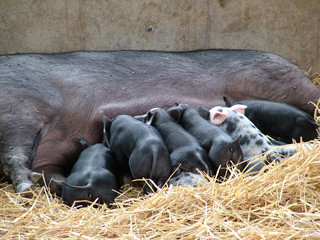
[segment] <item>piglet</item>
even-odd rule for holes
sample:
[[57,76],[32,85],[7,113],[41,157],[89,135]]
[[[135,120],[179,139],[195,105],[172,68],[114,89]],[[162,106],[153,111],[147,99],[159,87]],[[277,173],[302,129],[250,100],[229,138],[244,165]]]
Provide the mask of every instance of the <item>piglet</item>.
[[215,174],[220,166],[219,176],[229,176],[229,174],[226,170],[227,166],[228,165],[236,164],[240,171],[244,166],[240,164],[243,158],[243,154],[239,142],[239,138],[234,139],[228,134],[224,131],[217,127],[213,125],[208,121],[203,118],[196,109],[186,104],[181,104],[172,108],[178,108],[181,112],[181,116],[178,123],[198,140],[208,154],[208,157],[212,165],[213,169],[213,174]]
[[63,184],[62,191],[62,198],[64,203],[70,206],[76,201],[77,201],[76,205],[86,205],[90,203],[86,202],[81,202],[85,200],[92,202],[98,198],[98,202],[108,204],[114,201],[116,194],[115,190],[118,190],[118,183],[116,175],[117,167],[115,158],[111,151],[105,138],[103,143],[98,143],[91,146],[85,139],[78,137],[79,140],[84,150],[81,153],[77,161],[74,165],[70,174]]
[[233,137],[241,135],[240,144],[244,157],[247,157],[256,154],[260,154],[273,148],[273,146],[270,140],[243,114],[246,108],[246,105],[235,105],[229,108],[217,106],[212,108],[209,112],[210,116],[210,122],[223,130]]
[[[114,118],[110,119],[104,116],[104,120],[108,137],[110,141],[110,146],[115,155],[118,162],[121,178],[127,178],[129,174],[133,179],[140,179],[144,178],[151,179],[158,187],[162,187],[170,175],[171,171],[171,165],[168,151],[161,136],[155,128],[127,115],[119,115]],[[147,192],[151,191],[149,186],[153,187],[152,183],[148,184],[150,185],[144,184],[144,191]]]
[[[233,137],[241,135],[240,144],[243,154],[245,159],[253,157],[255,155],[264,153],[274,148],[274,146],[268,138],[247,118],[244,114],[246,110],[247,106],[238,104],[231,107],[225,107],[217,106],[212,108],[209,112],[209,116],[210,122],[225,131]],[[262,167],[270,162],[275,160],[279,161],[283,157],[288,157],[295,153],[297,150],[295,146],[288,146],[272,151],[270,156],[261,164],[257,158],[254,160],[258,167],[255,167],[255,171],[261,170]]]
[[[189,133],[176,122],[180,117],[180,111],[177,109],[172,109],[167,111],[163,109],[159,108],[154,108],[147,112],[144,121],[148,124],[150,124],[156,128],[162,137],[165,143],[170,154],[170,158],[173,170],[177,169],[175,176],[180,174],[181,171],[186,172],[198,173],[198,171],[208,172],[210,163],[206,152],[196,138]],[[179,169],[176,168],[180,165]]]

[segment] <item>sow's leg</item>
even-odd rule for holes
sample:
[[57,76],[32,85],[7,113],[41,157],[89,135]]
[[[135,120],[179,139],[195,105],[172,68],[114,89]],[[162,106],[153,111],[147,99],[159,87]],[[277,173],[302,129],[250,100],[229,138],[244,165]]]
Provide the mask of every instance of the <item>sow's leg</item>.
[[[3,173],[9,177],[12,182],[16,192],[23,192],[32,186],[37,179],[34,179],[35,175],[30,169],[38,144],[49,127],[49,123],[55,122],[58,113],[57,109],[61,109],[62,101],[58,91],[53,87],[41,80],[32,79],[32,70],[26,69],[26,73],[28,77],[15,74],[18,68],[24,68],[22,63],[11,68],[10,65],[1,62],[3,56],[0,60],[0,116],[0,138],[1,164],[3,169]],[[28,70],[31,72],[28,76]]]
[[[0,138],[1,148],[1,161],[3,169],[4,174],[10,177],[16,192],[23,192],[27,190],[32,186],[37,179],[34,179],[35,175],[30,171],[30,167],[33,156],[41,135],[41,130],[38,130],[39,126],[39,122],[38,124],[33,121],[28,122],[28,123],[24,121],[24,124],[15,124],[14,127],[10,126],[10,122],[6,124],[1,124],[1,134]],[[27,128],[27,131],[24,129]]]

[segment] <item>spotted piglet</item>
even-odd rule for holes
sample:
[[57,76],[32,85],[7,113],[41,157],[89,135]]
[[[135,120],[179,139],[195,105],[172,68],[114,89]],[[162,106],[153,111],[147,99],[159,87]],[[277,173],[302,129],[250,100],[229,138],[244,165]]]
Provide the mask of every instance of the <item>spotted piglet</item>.
[[[235,105],[231,107],[219,107],[221,106],[213,107],[209,112],[209,118],[211,123],[219,127],[225,131],[233,137],[241,135],[240,146],[242,150],[244,155],[244,159],[250,158],[257,154],[261,154],[270,150],[274,148],[274,146],[268,138],[247,118],[244,114],[246,107],[245,105]],[[288,146],[281,149],[274,150],[270,156],[268,160],[279,160],[281,156],[288,157],[295,153],[297,150],[295,146]],[[250,169],[252,165],[256,165],[253,171],[259,171],[265,164],[269,164],[266,162],[262,163],[260,159],[256,159],[255,161],[250,163]],[[246,168],[249,169],[249,166]]]

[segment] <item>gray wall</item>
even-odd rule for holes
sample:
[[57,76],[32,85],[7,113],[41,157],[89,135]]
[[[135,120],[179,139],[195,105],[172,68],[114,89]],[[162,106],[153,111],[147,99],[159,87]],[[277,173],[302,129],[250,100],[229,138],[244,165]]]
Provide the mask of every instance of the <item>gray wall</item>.
[[[278,54],[289,59],[305,69],[312,67],[313,71],[320,71],[320,0],[314,0],[210,0],[88,0],[0,0],[0,54],[43,52],[47,53],[86,50],[96,50],[139,49],[175,51],[214,48],[231,48],[260,49]],[[150,25],[154,26],[154,31],[147,31]]]

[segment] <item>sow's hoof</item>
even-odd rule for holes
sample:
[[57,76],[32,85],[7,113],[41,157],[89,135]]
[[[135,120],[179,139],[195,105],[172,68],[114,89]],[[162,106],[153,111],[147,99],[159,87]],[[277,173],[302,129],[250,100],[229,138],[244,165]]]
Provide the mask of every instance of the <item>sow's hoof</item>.
[[16,192],[21,194],[22,196],[27,197],[32,197],[33,195],[31,191],[34,189],[34,184],[38,182],[39,179],[41,179],[42,175],[38,173],[34,172],[32,172],[28,174],[28,176],[30,180],[27,180],[16,185],[15,190]]
[[31,198],[33,196],[32,191],[34,188],[34,184],[30,183],[21,183],[17,185],[16,190],[17,193],[21,193],[19,194],[24,197]]

